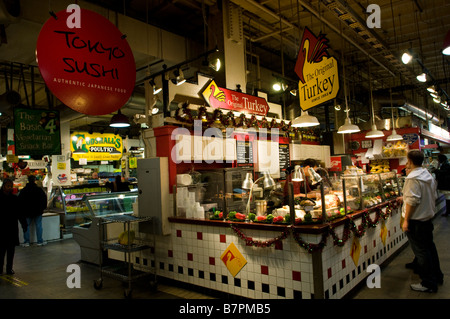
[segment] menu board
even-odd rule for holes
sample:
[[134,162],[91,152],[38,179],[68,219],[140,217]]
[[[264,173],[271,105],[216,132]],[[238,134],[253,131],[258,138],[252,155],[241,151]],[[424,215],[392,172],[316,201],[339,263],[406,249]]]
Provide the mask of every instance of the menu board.
[[286,170],[289,166],[290,161],[289,144],[281,144],[280,142],[279,147],[279,153],[280,179],[285,180],[286,178]]
[[252,141],[238,140],[236,141],[237,159],[237,166],[240,167],[253,167],[253,143]]

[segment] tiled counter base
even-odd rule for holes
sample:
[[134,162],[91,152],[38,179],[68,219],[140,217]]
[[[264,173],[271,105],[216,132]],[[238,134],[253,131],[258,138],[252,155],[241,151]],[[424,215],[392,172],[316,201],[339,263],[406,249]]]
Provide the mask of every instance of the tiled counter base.
[[[371,263],[380,265],[404,244],[407,240],[400,227],[400,208],[389,208],[390,214],[386,215],[387,204],[378,206],[374,211],[359,212],[330,224],[302,226],[261,225],[202,220],[189,220],[181,218],[171,218],[171,235],[157,237],[155,256],[141,254],[136,254],[136,267],[149,268],[156,264],[157,274],[163,277],[243,297],[260,299],[299,298],[305,299],[324,298],[341,298],[368,276],[367,268]],[[248,263],[233,277],[220,257],[232,242]],[[359,237],[360,251],[357,265],[355,265],[351,255],[353,241],[357,233]],[[386,237],[384,245],[380,234],[385,224]],[[387,218],[375,222],[380,212]],[[374,223],[367,227],[367,219]],[[335,237],[330,236],[330,225]],[[365,231],[358,232],[358,226]],[[352,231],[352,224],[356,232]],[[344,238],[346,232],[348,239]]]

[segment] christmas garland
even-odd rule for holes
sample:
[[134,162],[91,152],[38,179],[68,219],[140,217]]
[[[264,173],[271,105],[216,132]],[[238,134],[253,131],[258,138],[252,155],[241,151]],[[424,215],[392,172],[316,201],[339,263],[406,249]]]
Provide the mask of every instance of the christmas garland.
[[364,237],[367,227],[375,228],[381,219],[385,220],[392,215],[392,211],[398,207],[398,202],[389,202],[386,208],[386,212],[385,214],[380,206],[375,209],[376,216],[374,220],[371,219],[369,215],[369,211],[365,211],[361,217],[362,221],[358,227],[352,217],[348,215],[344,227],[342,238],[338,237],[333,226],[329,223],[327,231],[323,232],[321,240],[319,243],[315,244],[305,242],[300,236],[298,232],[291,226],[286,227],[280,236],[264,241],[256,241],[246,235],[236,226],[232,224],[230,225],[232,230],[236,233],[239,238],[245,241],[247,245],[258,247],[269,247],[278,242],[287,238],[290,229],[295,240],[299,245],[310,253],[317,251],[321,251],[326,246],[328,234],[332,236],[334,246],[343,247],[350,237],[351,231],[358,238]]
[[233,231],[237,234],[239,238],[243,239],[246,243],[248,245],[254,246],[257,247],[269,247],[273,245],[277,242],[281,242],[282,240],[286,239],[289,233],[287,230],[283,230],[280,236],[277,237],[266,241],[256,241],[251,238],[252,237],[247,237],[239,228],[234,225],[230,225]]
[[295,133],[300,131],[300,128],[292,127],[292,122],[286,123],[282,120],[279,124],[274,118],[269,122],[265,116],[262,120],[258,120],[254,114],[249,119],[244,114],[240,114],[237,118],[232,111],[224,113],[219,109],[214,110],[213,114],[208,114],[205,105],[198,108],[196,117],[189,108],[189,103],[184,103],[181,107],[176,110],[175,117],[178,121],[191,124],[196,120],[201,120],[205,127],[209,127],[215,123],[219,123],[226,127],[245,127],[249,128],[253,127],[259,129],[263,128],[270,129],[275,128],[287,132],[291,132]]

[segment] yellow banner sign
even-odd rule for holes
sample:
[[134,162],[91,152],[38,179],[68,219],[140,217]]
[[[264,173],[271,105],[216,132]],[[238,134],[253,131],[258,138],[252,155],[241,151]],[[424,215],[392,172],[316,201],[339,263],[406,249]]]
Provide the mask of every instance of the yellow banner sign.
[[360,243],[358,239],[359,238],[354,237],[352,243],[350,254],[351,257],[356,267],[358,265],[359,257],[360,257],[361,247]]
[[220,257],[222,261],[225,265],[229,271],[232,276],[235,277],[239,272],[246,264],[247,262],[246,260],[233,243],[231,243],[228,247],[222,254]]
[[111,134],[104,134],[96,133],[90,134],[86,132],[74,132],[71,136],[71,141],[70,146],[72,153],[72,158],[75,160],[85,159],[89,161],[99,160],[104,161],[121,160],[123,145],[122,139],[119,135]]
[[295,71],[300,79],[298,89],[300,107],[305,111],[313,107],[335,98],[339,90],[339,80],[337,60],[328,54],[328,39],[321,33],[318,38],[307,28],[305,27],[301,44],[295,67]]

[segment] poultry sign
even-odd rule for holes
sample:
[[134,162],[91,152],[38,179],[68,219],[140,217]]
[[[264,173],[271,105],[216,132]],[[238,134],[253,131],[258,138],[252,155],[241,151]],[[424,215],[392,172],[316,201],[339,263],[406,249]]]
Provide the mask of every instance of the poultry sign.
[[337,60],[328,54],[328,40],[322,33],[317,37],[307,28],[305,27],[300,48],[295,67],[295,72],[299,77],[300,81],[298,87],[300,107],[305,111],[313,107],[335,98],[339,90],[339,80]]
[[211,81],[202,93],[203,97],[210,107],[223,109],[265,116],[269,110],[269,106],[267,102],[264,98],[254,96],[218,87],[215,81]]

